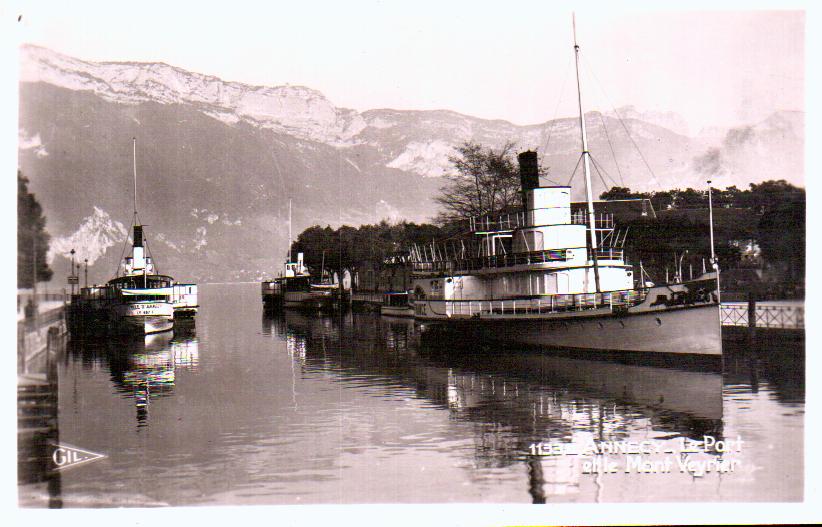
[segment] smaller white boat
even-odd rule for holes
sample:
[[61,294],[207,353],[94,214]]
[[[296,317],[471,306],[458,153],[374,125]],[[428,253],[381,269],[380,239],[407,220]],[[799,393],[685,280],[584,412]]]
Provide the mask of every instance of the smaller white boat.
[[263,280],[261,283],[261,296],[263,304],[265,310],[277,310],[282,308],[283,298],[283,280],[281,276],[270,280]]
[[402,317],[414,317],[414,308],[411,302],[411,294],[407,290],[402,292],[386,292],[383,296],[383,302],[380,308],[380,314],[385,316]]
[[197,314],[199,306],[198,303],[198,289],[196,284],[186,283],[177,283],[172,286],[172,292],[171,299],[173,306],[175,318],[192,318]]

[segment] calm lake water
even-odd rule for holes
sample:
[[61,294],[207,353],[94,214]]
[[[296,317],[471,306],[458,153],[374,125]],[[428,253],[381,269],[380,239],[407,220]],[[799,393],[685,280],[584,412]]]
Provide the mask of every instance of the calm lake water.
[[[361,314],[322,316],[288,313],[281,317],[263,315],[257,284],[202,285],[196,327],[129,343],[74,339],[59,368],[59,442],[103,454],[108,457],[61,472],[58,486],[64,506],[252,504],[494,502],[795,501],[803,498],[804,365],[801,353],[769,346],[755,358],[741,352],[729,355],[721,372],[643,366],[514,350],[503,351],[478,343],[423,337],[412,321]],[[670,472],[625,471],[624,452],[587,457],[570,451],[610,441],[649,441],[655,450],[642,459],[659,468],[671,462]],[[734,471],[697,473],[680,470],[677,459],[701,462],[722,459]],[[742,445],[723,453],[705,443],[704,435],[719,441],[742,439]],[[590,458],[621,466],[614,474],[585,469]],[[564,444],[565,454],[533,456],[540,441],[545,449]],[[699,441],[695,454],[678,452],[688,440]],[[22,498],[38,489],[21,487]]]

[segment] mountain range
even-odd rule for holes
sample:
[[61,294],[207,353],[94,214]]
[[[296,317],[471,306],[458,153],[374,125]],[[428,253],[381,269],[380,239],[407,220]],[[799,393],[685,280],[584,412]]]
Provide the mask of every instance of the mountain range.
[[[90,281],[102,282],[115,273],[133,215],[132,137],[137,138],[137,207],[159,269],[181,280],[212,281],[256,280],[279,270],[289,235],[289,201],[292,209],[292,235],[313,224],[352,225],[387,220],[427,221],[436,214],[435,197],[456,145],[471,140],[493,148],[512,141],[518,150],[537,149],[548,174],[543,184],[573,184],[576,198],[582,197],[578,118],[563,118],[528,126],[477,118],[450,111],[419,111],[376,109],[361,112],[337,107],[320,92],[303,86],[248,86],[158,63],[84,61],[28,44],[20,49],[19,165],[47,215],[53,267],[58,278],[67,274],[67,253],[74,247],[80,260],[88,258]],[[586,113],[590,147],[595,164],[593,188],[596,195],[614,184],[640,191],[702,186],[709,177],[720,187],[780,178],[801,186],[804,181],[804,113],[777,110],[765,121],[689,137],[684,119],[671,112],[644,112],[632,106],[604,112]]]

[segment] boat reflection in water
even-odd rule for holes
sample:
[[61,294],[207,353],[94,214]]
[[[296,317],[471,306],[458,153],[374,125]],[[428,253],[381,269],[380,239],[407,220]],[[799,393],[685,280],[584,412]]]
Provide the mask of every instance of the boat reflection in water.
[[148,426],[149,407],[153,399],[173,395],[177,372],[181,369],[196,371],[199,363],[198,341],[193,323],[181,323],[176,325],[174,331],[152,334],[134,338],[87,340],[75,343],[71,350],[74,354],[82,353],[84,361],[102,362],[108,367],[116,393],[124,397],[133,398],[136,411],[137,427]]
[[[684,438],[701,441],[706,435],[723,440],[723,378],[718,372],[647,366],[524,351],[502,353],[474,342],[429,341],[419,332],[413,321],[356,314],[320,317],[288,312],[280,317],[263,316],[263,332],[285,339],[289,353],[304,374],[319,370],[337,377],[337,381],[384,388],[373,393],[382,397],[387,385],[402,393],[410,389],[416,398],[449,411],[451,418],[475,425],[473,461],[480,468],[493,469],[523,463],[532,500],[538,503],[549,497],[580,493],[581,478],[594,478],[594,484],[600,487],[599,476],[582,474],[580,455],[532,456],[534,443],[574,445],[581,448],[594,442],[656,440],[673,449]],[[618,485],[625,485],[628,496],[632,486],[616,473],[607,475]],[[716,452],[704,452],[703,457],[717,456]],[[648,459],[661,460],[664,453]]]

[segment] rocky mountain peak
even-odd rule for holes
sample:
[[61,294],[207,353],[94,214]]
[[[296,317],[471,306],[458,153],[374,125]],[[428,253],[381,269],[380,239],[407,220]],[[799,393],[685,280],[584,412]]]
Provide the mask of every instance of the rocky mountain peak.
[[232,125],[242,121],[257,127],[269,129],[306,139],[334,145],[354,144],[354,138],[366,125],[364,119],[355,111],[336,107],[320,92],[304,86],[253,86],[241,83],[224,81],[216,77],[192,72],[162,63],[118,62],[91,62],[73,58],[38,46],[26,45],[21,47],[21,82],[42,82],[77,91],[89,91],[110,102],[135,104],[152,101],[163,104],[184,104],[197,106],[204,113]]
[[94,206],[92,214],[86,217],[75,232],[53,238],[51,242],[48,257],[49,262],[53,261],[54,257],[58,255],[68,259],[73,248],[76,252],[76,261],[80,262],[87,258],[89,265],[93,265],[99,258],[103,256],[110,247],[123,244],[128,235],[128,231],[122,223],[112,219],[108,213],[98,206]]

